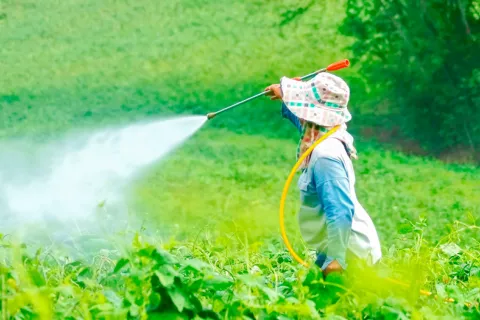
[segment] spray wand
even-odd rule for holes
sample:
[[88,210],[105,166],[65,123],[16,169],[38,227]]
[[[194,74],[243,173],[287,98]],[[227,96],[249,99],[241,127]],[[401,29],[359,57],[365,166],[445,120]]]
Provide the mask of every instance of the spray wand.
[[[347,67],[351,64],[348,59],[345,59],[329,65],[328,67],[319,70],[311,73],[300,78],[300,80],[304,80],[314,76],[320,73],[328,71],[334,71],[342,69]],[[268,91],[264,91],[255,95],[238,102],[230,106],[224,108],[215,112],[207,113],[207,117],[209,120],[213,118],[217,115],[224,112],[232,109],[236,107],[244,104],[257,98],[265,95],[271,91],[269,89]]]

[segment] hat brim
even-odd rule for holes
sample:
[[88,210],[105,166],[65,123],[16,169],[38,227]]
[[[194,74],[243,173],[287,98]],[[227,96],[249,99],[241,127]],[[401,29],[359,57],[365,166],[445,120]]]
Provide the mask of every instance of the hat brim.
[[285,77],[283,77],[280,83],[283,95],[282,99],[288,109],[299,118],[306,121],[312,122],[319,125],[328,127],[343,124],[351,120],[352,117],[347,107],[335,106],[330,106],[326,104],[322,104],[320,101],[316,100],[312,91],[312,87],[311,82],[302,82]]

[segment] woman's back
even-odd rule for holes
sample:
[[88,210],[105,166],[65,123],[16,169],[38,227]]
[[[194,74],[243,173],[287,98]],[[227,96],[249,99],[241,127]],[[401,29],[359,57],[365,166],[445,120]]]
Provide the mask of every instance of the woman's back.
[[[316,249],[320,249],[324,246],[325,228],[325,219],[320,200],[318,198],[317,187],[314,176],[318,170],[326,170],[331,171],[325,174],[332,179],[339,179],[346,176],[348,180],[348,190],[346,190],[354,206],[354,211],[352,221],[352,233],[349,241],[348,248],[359,258],[370,260],[371,264],[377,262],[381,256],[381,251],[380,244],[376,230],[371,219],[366,211],[359,202],[356,196],[355,187],[355,175],[351,159],[350,159],[342,142],[335,138],[328,138],[317,147],[312,153],[308,168],[303,172],[298,184],[301,191],[302,204],[299,216],[299,221],[302,235],[306,241]],[[346,203],[345,199],[340,198],[331,200],[333,201]],[[318,219],[319,214],[323,219]],[[311,225],[314,220],[315,226]],[[319,168],[319,163],[323,165]]]

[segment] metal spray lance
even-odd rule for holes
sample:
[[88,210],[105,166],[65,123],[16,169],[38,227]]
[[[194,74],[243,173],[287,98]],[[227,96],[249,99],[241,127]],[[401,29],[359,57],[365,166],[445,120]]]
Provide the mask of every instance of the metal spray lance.
[[[334,71],[342,69],[347,67],[351,64],[348,59],[345,59],[329,65],[328,67],[319,70],[311,73],[300,78],[302,80],[304,80],[314,76],[320,73],[328,71]],[[207,113],[207,117],[209,120],[213,118],[217,115],[224,112],[246,103],[264,95],[271,91],[264,91],[262,92],[231,105],[215,112]]]

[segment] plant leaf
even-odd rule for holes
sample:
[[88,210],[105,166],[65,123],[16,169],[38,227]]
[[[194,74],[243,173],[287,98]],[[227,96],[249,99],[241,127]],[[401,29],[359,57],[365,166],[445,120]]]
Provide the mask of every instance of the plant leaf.
[[37,270],[32,269],[32,270],[29,271],[29,275],[34,284],[38,287],[41,287],[45,285],[46,283],[43,275]]
[[117,273],[118,272],[125,266],[129,263],[129,259],[123,258],[121,258],[117,263],[113,271],[113,273]]
[[444,284],[440,283],[436,283],[438,284],[435,284],[435,286],[437,293],[441,298],[445,298],[447,295],[446,293]]
[[162,298],[161,300],[161,295],[155,292],[151,293],[149,298],[150,308],[155,309],[160,305]]
[[229,278],[218,275],[206,275],[204,278],[203,284],[208,287],[217,291],[221,291],[226,289],[228,288],[233,284],[233,280],[229,279]]
[[119,297],[117,293],[111,290],[105,290],[103,294],[104,294],[105,298],[114,306],[117,308],[120,308],[122,303],[122,299]]
[[442,252],[446,254],[450,257],[457,255],[461,252],[461,249],[457,244],[453,243],[448,243],[440,246],[440,248],[442,251]]
[[185,269],[189,268],[197,271],[201,271],[203,269],[208,268],[211,266],[206,263],[200,260],[194,259],[188,259],[190,260],[186,260],[183,267]]
[[160,270],[156,270],[158,271],[155,271],[155,275],[157,276],[159,280],[162,285],[163,286],[167,288],[173,285],[175,278],[176,277],[168,273],[162,272]]
[[187,300],[185,296],[185,293],[182,292],[175,287],[172,288],[167,291],[174,304],[179,312],[181,312],[184,310]]

